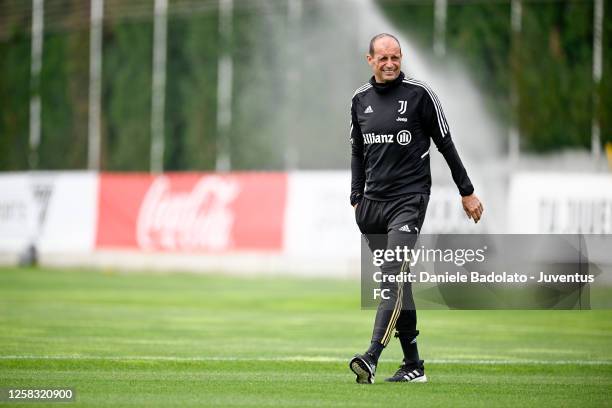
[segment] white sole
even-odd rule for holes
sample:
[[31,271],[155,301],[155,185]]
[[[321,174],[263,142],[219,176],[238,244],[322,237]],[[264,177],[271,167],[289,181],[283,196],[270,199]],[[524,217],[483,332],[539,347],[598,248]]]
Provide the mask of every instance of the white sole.
[[426,375],[421,376],[423,377],[419,377],[412,380],[410,382],[426,383],[428,380]]
[[350,363],[350,369],[357,375],[356,382],[360,384],[370,384],[374,383],[374,376],[369,370],[362,367],[363,362],[355,357]]
[[405,383],[403,382],[412,383],[424,383],[428,382],[428,379],[426,375],[424,374],[423,376],[412,379],[410,379],[404,378],[403,380],[399,381],[387,381],[386,379],[386,382],[395,383]]

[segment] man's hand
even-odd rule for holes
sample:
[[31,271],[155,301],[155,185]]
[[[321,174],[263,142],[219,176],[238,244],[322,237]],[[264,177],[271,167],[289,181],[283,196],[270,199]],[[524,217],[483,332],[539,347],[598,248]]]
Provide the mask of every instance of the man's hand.
[[479,199],[475,194],[470,194],[472,195],[462,197],[462,203],[464,210],[469,218],[474,220],[476,224],[481,218],[484,210],[482,204]]

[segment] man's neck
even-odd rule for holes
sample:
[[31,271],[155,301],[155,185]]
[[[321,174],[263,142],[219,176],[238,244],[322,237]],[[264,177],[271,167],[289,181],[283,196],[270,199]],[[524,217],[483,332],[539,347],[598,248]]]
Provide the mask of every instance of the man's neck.
[[373,86],[377,92],[386,92],[390,90],[395,88],[401,82],[404,77],[402,72],[400,71],[399,75],[395,78],[389,81],[385,81],[380,78],[377,78],[375,74],[371,77],[370,82]]

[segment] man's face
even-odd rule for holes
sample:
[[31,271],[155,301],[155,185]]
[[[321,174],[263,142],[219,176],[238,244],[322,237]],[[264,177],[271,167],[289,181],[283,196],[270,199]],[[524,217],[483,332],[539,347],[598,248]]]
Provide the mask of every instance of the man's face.
[[401,62],[402,56],[399,44],[392,37],[383,37],[375,41],[373,45],[374,52],[373,55],[368,54],[367,59],[368,63],[372,68],[376,81],[380,83],[389,82],[394,80],[399,76],[401,68]]

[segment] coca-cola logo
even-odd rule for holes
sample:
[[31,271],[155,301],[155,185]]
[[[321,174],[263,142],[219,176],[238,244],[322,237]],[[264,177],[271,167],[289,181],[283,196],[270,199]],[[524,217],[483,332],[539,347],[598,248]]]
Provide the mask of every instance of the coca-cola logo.
[[140,207],[137,222],[137,242],[142,249],[149,250],[193,251],[204,250],[222,250],[228,248],[231,244],[231,234],[235,217],[230,206],[239,194],[240,187],[236,181],[230,180],[215,176],[204,176],[196,183],[191,191],[172,192],[170,180],[166,177],[162,176],[156,178],[147,192]]

